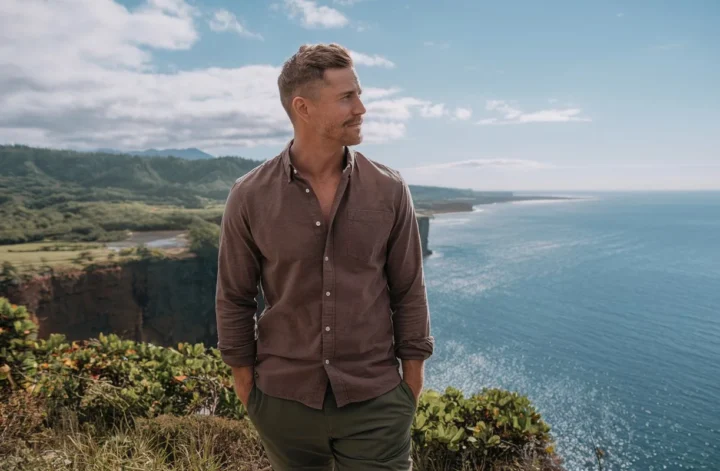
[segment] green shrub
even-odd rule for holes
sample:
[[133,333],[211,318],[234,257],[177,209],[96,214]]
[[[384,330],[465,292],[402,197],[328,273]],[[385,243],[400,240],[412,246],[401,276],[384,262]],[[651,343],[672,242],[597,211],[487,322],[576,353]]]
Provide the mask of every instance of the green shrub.
[[415,450],[414,456],[422,469],[483,469],[483,463],[492,463],[495,470],[502,462],[510,466],[521,464],[525,466],[543,466],[534,469],[559,469],[559,461],[554,454],[554,446],[549,432],[550,428],[541,418],[525,395],[498,389],[484,389],[481,393],[465,398],[461,391],[448,386],[444,394],[431,390],[422,393],[412,427],[412,433]]
[[[183,416],[198,414],[237,419],[245,417],[245,410],[234,391],[230,368],[222,362],[218,350],[198,344],[179,343],[176,349],[122,339],[113,334],[86,341],[69,343],[62,335],[52,335],[46,340],[35,340],[36,329],[25,308],[12,305],[0,297],[0,383],[11,389],[24,389],[42,400],[47,414],[46,422],[51,426],[61,420],[64,411],[71,410],[80,422],[111,426],[127,424],[153,431],[152,435],[160,440],[157,446],[169,453],[178,443],[190,440],[184,433],[200,433],[204,426],[198,422],[198,430],[186,430],[170,417],[151,422],[139,420],[168,415]],[[413,457],[418,470],[537,469],[545,471],[562,469],[555,453],[549,427],[524,395],[497,389],[487,389],[465,398],[459,390],[448,386],[443,394],[429,389],[421,395],[412,427]],[[218,443],[219,448],[210,450],[215,463],[226,462],[229,456],[222,451],[244,436],[229,432],[216,439],[202,438],[202,443]],[[217,429],[218,424],[232,428],[232,422],[219,421],[212,426]]]
[[36,339],[37,335],[37,326],[31,319],[29,313],[24,306],[17,306],[10,303],[5,297],[0,297],[0,391],[7,392],[8,388],[15,386],[24,386],[29,378],[35,377],[37,363],[35,354],[38,346]]
[[190,251],[201,256],[211,255],[217,258],[217,254],[220,232],[220,227],[216,224],[206,221],[196,217],[190,227],[188,234],[190,241]]
[[39,342],[38,349],[39,366],[33,390],[47,398],[52,411],[68,408],[77,411],[81,420],[103,418],[110,423],[137,417],[152,417],[162,414],[184,415],[201,412],[233,418],[242,418],[246,413],[234,391],[230,369],[223,363],[217,350],[208,350],[201,344],[179,344],[177,349],[161,347],[122,339],[113,334],[106,336],[101,334],[97,340],[67,343],[63,336],[53,335],[49,340]]

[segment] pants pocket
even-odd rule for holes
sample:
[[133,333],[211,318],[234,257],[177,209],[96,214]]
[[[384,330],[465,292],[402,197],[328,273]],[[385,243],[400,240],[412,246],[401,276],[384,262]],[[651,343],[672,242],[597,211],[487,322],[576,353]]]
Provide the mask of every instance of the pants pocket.
[[413,408],[413,410],[415,410],[417,406],[416,400],[413,392],[411,388],[408,383],[404,380],[401,380],[401,387],[405,392],[407,398],[410,402]]
[[252,419],[251,415],[252,416],[254,412],[254,408],[255,398],[258,392],[257,388],[256,383],[253,383],[253,385],[249,394],[246,409],[247,415]]

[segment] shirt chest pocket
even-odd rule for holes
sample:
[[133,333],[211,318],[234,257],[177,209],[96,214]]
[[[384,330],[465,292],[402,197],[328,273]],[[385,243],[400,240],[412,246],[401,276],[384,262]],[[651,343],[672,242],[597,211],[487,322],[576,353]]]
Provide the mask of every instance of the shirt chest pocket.
[[301,260],[312,259],[321,260],[322,254],[322,235],[318,234],[318,230],[315,223],[309,220],[299,221],[287,219],[264,225],[257,238],[259,246],[263,254],[271,263],[286,264]]
[[348,209],[348,226],[349,232],[346,244],[346,251],[348,256],[363,261],[369,261],[378,256],[385,247],[394,221],[394,214],[389,211],[358,209]]

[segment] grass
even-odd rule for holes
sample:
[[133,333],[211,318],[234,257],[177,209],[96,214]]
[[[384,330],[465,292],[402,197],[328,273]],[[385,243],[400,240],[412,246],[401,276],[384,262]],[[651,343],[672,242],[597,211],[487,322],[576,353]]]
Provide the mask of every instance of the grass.
[[[234,420],[211,416],[161,416],[151,419],[136,419],[135,424],[106,430],[92,425],[79,425],[73,414],[68,414],[57,427],[37,431],[31,435],[3,441],[4,452],[0,449],[0,471],[20,470],[35,471],[272,471],[256,431],[248,419]],[[500,464],[466,463],[460,468],[423,456],[415,449],[413,453],[414,471],[530,471],[550,469],[531,456],[520,451],[516,460]]]
[[81,425],[74,414],[66,412],[52,428],[43,428],[41,409],[36,400],[22,394],[15,394],[23,399],[14,399],[15,403],[2,405],[0,412],[0,426],[2,430],[0,448],[0,471],[20,470],[35,471],[249,471],[271,470],[266,458],[257,434],[248,419],[234,420],[210,416],[161,416],[151,419],[136,419],[108,429],[100,423]]
[[[115,425],[109,426],[98,416],[94,422],[80,423],[77,414],[67,408],[54,417],[52,428],[47,427],[46,407],[42,399],[22,391],[16,391],[0,403],[0,471],[272,471],[256,430],[247,416],[239,420],[203,415],[174,416],[164,415],[149,419],[129,417]],[[516,450],[511,459],[490,463],[464,461],[460,468],[439,456],[430,456],[413,447],[413,469],[419,471],[562,471],[562,468],[534,455],[530,449]]]
[[29,271],[39,266],[50,266],[54,268],[69,266],[81,267],[91,263],[88,257],[80,263],[73,263],[82,253],[87,252],[95,260],[106,260],[109,254],[115,252],[100,243],[79,243],[57,242],[50,241],[8,245],[0,245],[0,260],[10,262],[22,272]]
[[[0,261],[9,262],[17,269],[19,274],[36,272],[43,267],[51,267],[56,271],[67,268],[83,268],[93,263],[123,260],[128,261],[131,257],[127,250],[119,252],[108,247],[108,243],[90,242],[43,241],[8,245],[0,245]],[[133,234],[140,236],[133,244],[136,248],[146,239],[145,234],[156,235],[151,239],[163,238],[159,231],[144,231]],[[187,252],[187,247],[175,247],[171,248],[154,249],[170,255],[176,255]],[[182,231],[166,231],[168,236],[184,233]]]
[[186,230],[197,219],[216,223],[220,222],[224,208],[224,202],[207,201],[202,208],[186,208],[181,206],[138,202],[87,202],[74,201],[41,208],[27,208],[16,202],[0,204],[0,219],[5,223],[0,230],[0,244],[17,244],[40,241],[89,242],[97,243],[124,240],[128,231]]

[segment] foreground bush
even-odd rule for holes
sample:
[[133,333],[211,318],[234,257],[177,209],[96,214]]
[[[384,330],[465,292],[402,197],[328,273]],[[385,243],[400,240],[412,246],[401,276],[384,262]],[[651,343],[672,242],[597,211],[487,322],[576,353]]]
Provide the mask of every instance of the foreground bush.
[[25,307],[12,304],[5,298],[0,297],[0,388],[14,387],[18,382],[24,383],[25,379],[34,377],[37,364],[35,356],[38,346],[36,341],[37,327]]
[[53,428],[35,432],[23,441],[12,442],[13,447],[4,447],[0,456],[0,471],[20,470],[35,471],[94,471],[98,470],[187,471],[248,471],[271,470],[265,454],[258,436],[248,420],[232,420],[210,416],[161,416],[151,419],[137,419],[132,427],[128,424],[106,428],[98,427],[88,423],[80,423],[74,414],[64,414],[62,420],[57,421]]
[[[72,446],[63,441],[44,440],[67,451],[69,446],[82,460],[110,459],[107,454],[118,453],[128,459],[143,456],[143,466],[125,463],[125,469],[221,469],[225,470],[260,469],[237,467],[264,460],[249,421],[244,419],[246,412],[233,390],[230,369],[222,362],[218,351],[201,345],[179,344],[176,349],[120,339],[115,335],[100,335],[98,339],[68,343],[63,336],[53,335],[49,340],[36,340],[34,327],[26,310],[0,299],[0,393],[4,408],[0,408],[0,425],[27,410],[39,410],[28,423],[34,432],[23,426],[7,435],[24,443],[23,447],[9,447],[16,459],[33,460],[48,453],[31,444],[38,433],[54,433],[66,426],[68,413],[83,431],[74,430]],[[466,398],[455,388],[447,388],[444,394],[432,390],[422,393],[412,428],[415,470],[447,470],[507,469],[560,470],[560,466],[547,425],[526,397],[499,389],[487,389]],[[94,468],[86,464],[66,469],[123,469],[100,465]],[[241,463],[231,450],[244,456],[260,456]],[[17,458],[20,449],[32,449],[28,458]],[[33,401],[41,405],[34,408],[16,406]],[[48,430],[38,431],[38,419]],[[73,449],[85,443],[83,451]],[[75,462],[71,455],[64,459]],[[0,455],[9,453],[7,447]]]

